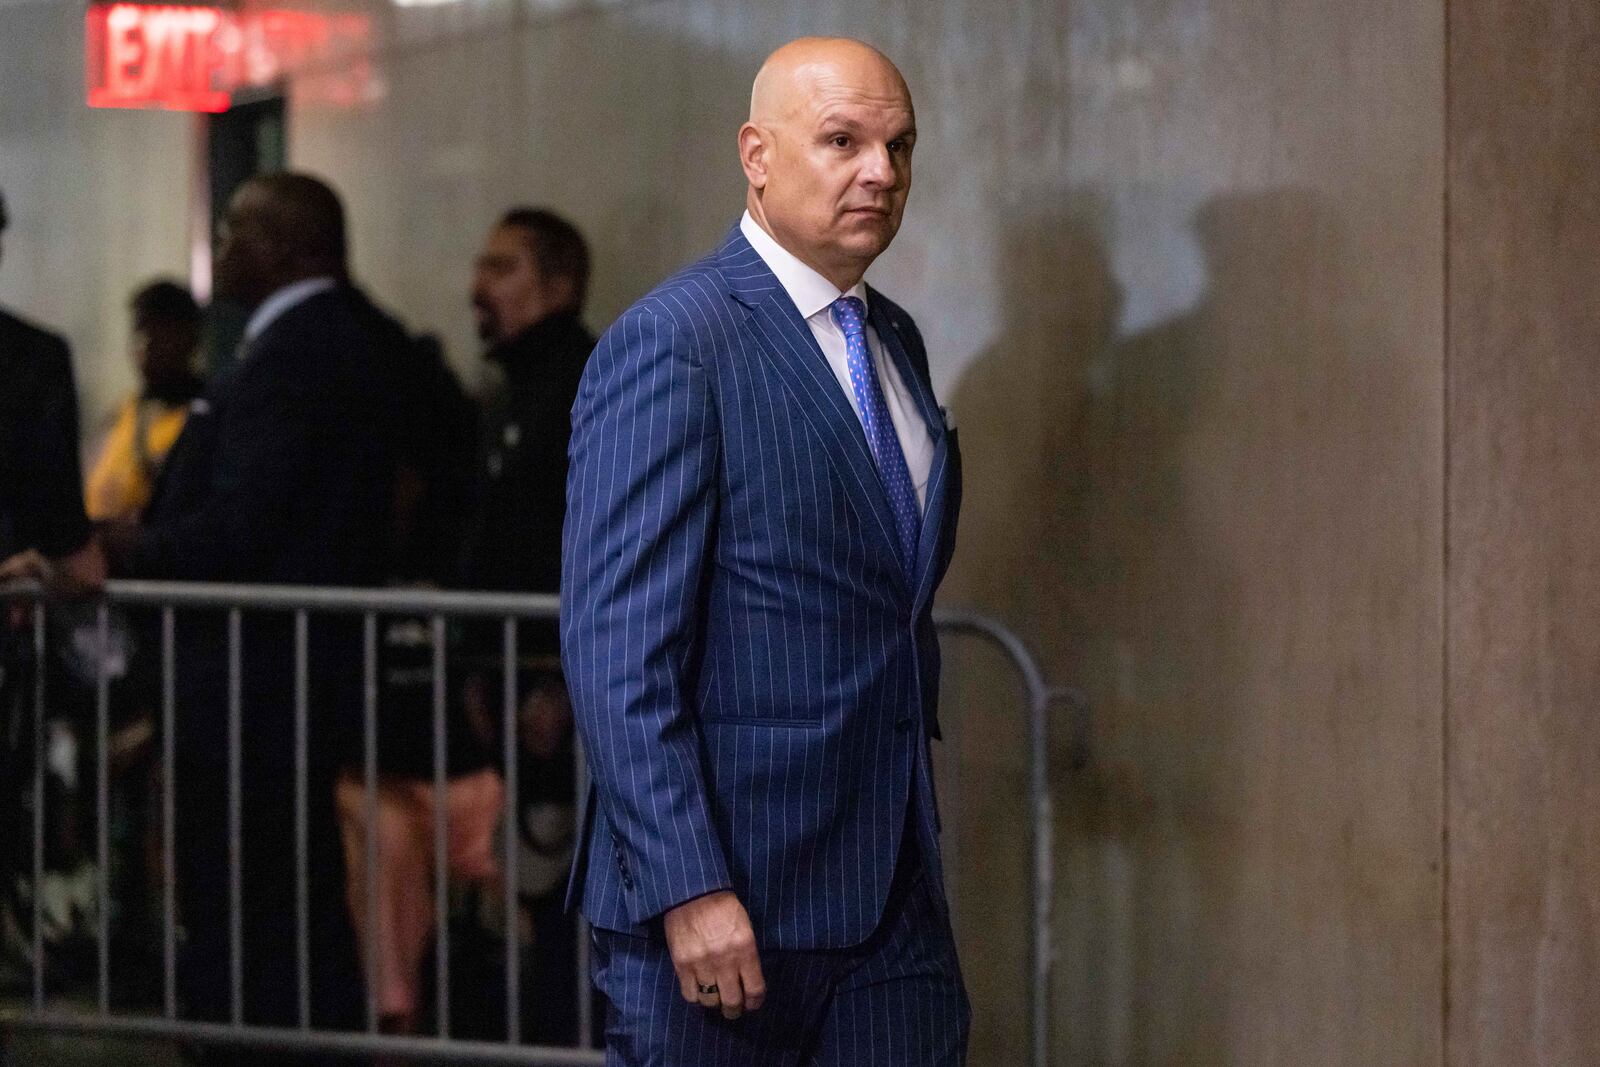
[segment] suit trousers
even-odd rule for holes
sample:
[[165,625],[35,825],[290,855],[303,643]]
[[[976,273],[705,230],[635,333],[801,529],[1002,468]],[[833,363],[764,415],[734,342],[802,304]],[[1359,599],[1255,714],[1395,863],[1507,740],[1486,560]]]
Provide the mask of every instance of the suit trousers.
[[[295,835],[292,768],[254,766],[246,759],[241,804],[241,867],[242,1014],[245,1025],[297,1026],[300,983],[297,961]],[[231,1016],[230,857],[228,839],[228,783],[225,769],[210,763],[180,761],[177,770],[177,897],[187,938],[178,973],[187,1018],[225,1023]],[[316,1028],[347,1029],[361,1025],[364,990],[355,942],[344,900],[344,872],[329,780],[313,773],[308,796],[309,923],[311,1024]],[[214,1061],[233,1067],[344,1064],[345,1058],[220,1048]]]
[[843,950],[762,952],[761,963],[768,993],[763,1008],[734,1020],[685,1001],[663,935],[645,937],[594,929],[596,985],[608,999],[606,1034],[608,1067],[960,1067],[965,1061],[971,1012],[956,954],[947,905],[929,876],[909,826],[881,922],[865,943]]

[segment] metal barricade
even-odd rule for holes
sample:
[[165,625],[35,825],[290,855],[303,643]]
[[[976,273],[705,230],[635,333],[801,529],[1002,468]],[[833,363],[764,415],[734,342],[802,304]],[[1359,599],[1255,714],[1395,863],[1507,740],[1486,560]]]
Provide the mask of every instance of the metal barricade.
[[[98,915],[95,1012],[59,1010],[47,1003],[41,895],[44,868],[45,792],[46,617],[51,607],[31,585],[0,586],[0,602],[33,601],[33,699],[32,998],[28,1008],[0,1008],[0,1027],[182,1041],[273,1050],[562,1067],[604,1064],[599,1049],[542,1047],[521,1044],[517,886],[518,621],[557,619],[560,604],[556,596],[443,591],[112,581],[97,604],[96,627],[102,652],[107,646],[112,607],[140,607],[160,612],[160,656],[162,904],[162,1012],[159,1016],[113,1013],[111,1004],[109,778],[108,751],[111,686],[102,659],[95,686],[95,787]],[[377,950],[378,892],[378,619],[385,616],[427,617],[432,624],[435,956],[436,1037],[380,1034],[375,984],[368,982],[365,1032],[316,1029],[311,1025],[308,836],[309,619],[312,614],[355,615],[362,619],[362,747],[366,810],[366,952]],[[446,620],[456,618],[501,620],[504,786],[506,1037],[504,1042],[451,1039],[446,792]],[[243,619],[244,611],[289,613],[293,620],[294,782],[298,1027],[261,1026],[244,1023],[241,854]],[[226,612],[230,992],[231,1020],[225,1024],[182,1019],[178,1010],[174,727],[175,723],[176,611],[206,609]],[[1026,692],[1030,750],[1029,796],[1032,861],[1029,1030],[1030,1064],[1045,1067],[1049,1058],[1049,990],[1052,971],[1053,817],[1050,758],[1050,715],[1058,702],[1083,703],[1074,690],[1050,687],[1021,639],[990,618],[966,612],[939,611],[934,618],[941,633],[977,638],[995,647],[1017,668]],[[580,917],[577,926],[577,997],[580,1043],[593,1034],[589,936]],[[579,810],[588,789],[583,753],[574,743]]]

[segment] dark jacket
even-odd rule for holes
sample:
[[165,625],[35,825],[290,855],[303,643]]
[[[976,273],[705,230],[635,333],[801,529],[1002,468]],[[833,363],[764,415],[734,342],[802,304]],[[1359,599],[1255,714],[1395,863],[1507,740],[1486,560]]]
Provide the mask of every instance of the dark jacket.
[[0,558],[30,547],[50,556],[68,555],[88,541],[90,526],[85,513],[80,465],[78,408],[68,347],[63,339],[0,310]]
[[505,591],[557,592],[559,581],[571,413],[581,375],[595,340],[575,313],[553,315],[489,351],[488,358],[503,370],[504,384],[486,399],[478,522],[468,562],[467,584],[472,588]]
[[[410,342],[403,330],[352,287],[342,287],[313,296],[283,313],[250,345],[242,360],[216,376],[196,405],[156,484],[145,525],[125,569],[138,577],[223,582],[357,586],[378,584],[387,571],[401,408],[393,394],[396,355]],[[293,761],[294,669],[292,619],[283,613],[253,613],[244,621],[243,732],[247,761],[271,772]],[[180,613],[178,631],[179,758],[221,763],[226,757],[228,646],[224,613]],[[360,619],[313,616],[309,640],[312,765],[333,762],[347,734],[359,729],[361,701]]]
[[463,541],[469,528],[478,457],[478,411],[474,401],[467,397],[435,337],[428,335],[416,338],[399,353],[394,377],[396,399],[400,406],[401,429],[395,523],[389,578],[400,583],[454,584],[458,579]]

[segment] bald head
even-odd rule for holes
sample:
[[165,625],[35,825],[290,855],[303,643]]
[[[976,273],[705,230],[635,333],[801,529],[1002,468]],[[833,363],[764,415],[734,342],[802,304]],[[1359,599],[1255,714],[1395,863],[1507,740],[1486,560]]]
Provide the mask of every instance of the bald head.
[[755,220],[783,246],[843,290],[852,287],[897,232],[910,184],[910,159],[916,136],[913,106],[907,85],[895,65],[884,54],[861,42],[842,38],[802,38],[782,46],[767,58],[753,82],[749,121],[740,129],[740,155],[749,184],[747,206]]
[[791,41],[770,54],[756,75],[752,88],[749,122],[768,124],[791,120],[815,94],[841,84],[876,87],[886,98],[898,96],[910,107],[910,93],[899,71],[889,59],[870,45],[848,38],[808,37]]
[[329,261],[342,267],[346,253],[346,239],[344,209],[338,194],[326,183],[308,174],[283,172],[252,179],[247,185],[252,193],[259,194],[259,206],[277,238],[305,255]]
[[231,201],[222,225],[222,239],[215,267],[215,284],[218,295],[255,304],[283,286],[308,277],[329,276],[342,279],[346,273],[347,242],[343,205],[337,193],[323,181],[307,174],[287,172],[253,178],[241,185]]

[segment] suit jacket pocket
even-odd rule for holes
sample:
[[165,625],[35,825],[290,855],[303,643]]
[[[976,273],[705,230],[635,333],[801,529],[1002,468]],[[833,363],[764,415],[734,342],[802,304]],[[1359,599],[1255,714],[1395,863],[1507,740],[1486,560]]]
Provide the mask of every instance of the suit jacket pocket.
[[821,718],[811,719],[791,717],[765,716],[747,716],[722,714],[708,715],[702,714],[700,722],[710,725],[746,726],[781,728],[793,728],[819,730],[823,728],[824,722]]

